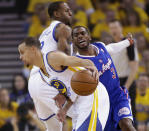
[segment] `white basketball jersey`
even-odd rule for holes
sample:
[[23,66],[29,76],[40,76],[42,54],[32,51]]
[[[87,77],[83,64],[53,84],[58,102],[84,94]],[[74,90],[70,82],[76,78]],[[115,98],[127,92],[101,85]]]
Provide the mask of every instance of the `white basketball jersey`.
[[43,60],[46,71],[46,74],[44,73],[43,72],[41,69],[39,71],[41,76],[44,82],[45,81],[50,87],[48,88],[55,88],[61,93],[66,93],[74,103],[75,100],[77,95],[72,91],[70,83],[71,83],[71,78],[75,71],[77,71],[77,69],[70,67],[65,67],[62,71],[58,71],[54,70],[48,62],[47,58],[48,54],[47,52],[47,54],[43,54]]
[[[44,53],[48,53],[48,52],[57,50],[57,41],[55,37],[55,30],[57,26],[62,22],[58,21],[52,21],[49,27],[46,28],[42,33],[39,38],[39,40],[41,43],[41,51]],[[31,71],[30,75],[34,75],[33,74],[38,72],[39,68],[35,66],[34,65]]]
[[42,34],[41,34],[39,39],[41,43],[41,50],[44,54],[45,53],[52,51],[57,50],[57,41],[55,37],[55,30],[57,26],[62,22],[58,21],[52,21],[49,27],[44,30]]

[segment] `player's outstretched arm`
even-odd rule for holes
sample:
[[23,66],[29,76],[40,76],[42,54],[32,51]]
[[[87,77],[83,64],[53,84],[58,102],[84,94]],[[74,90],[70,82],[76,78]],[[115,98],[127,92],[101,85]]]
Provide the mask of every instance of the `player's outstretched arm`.
[[99,77],[98,75],[98,71],[93,62],[89,60],[85,59],[83,59],[73,56],[69,56],[62,52],[56,51],[54,52],[52,52],[48,54],[48,61],[51,66],[55,69],[58,70],[56,69],[60,69],[61,66],[65,66],[78,67],[84,67],[91,71],[93,76],[97,81]]
[[121,51],[129,46],[134,44],[134,41],[132,35],[129,33],[126,40],[121,41],[117,43],[112,43],[105,46],[110,55],[113,55]]
[[64,24],[59,24],[61,25],[57,25],[59,26],[57,27],[55,32],[55,36],[58,41],[57,45],[58,43],[58,50],[59,50],[67,54],[68,55],[70,55],[70,49],[71,35],[71,28],[68,26]]
[[56,51],[54,52],[52,52],[48,54],[48,61],[53,67],[68,66],[74,67],[78,66],[83,67],[94,66],[94,63],[91,61],[86,59],[82,59],[75,56],[69,56],[62,52]]

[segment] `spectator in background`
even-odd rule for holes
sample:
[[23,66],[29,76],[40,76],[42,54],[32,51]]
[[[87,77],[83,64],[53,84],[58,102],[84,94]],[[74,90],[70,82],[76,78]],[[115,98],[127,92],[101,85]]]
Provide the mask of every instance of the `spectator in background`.
[[90,23],[94,25],[98,23],[104,22],[106,20],[106,16],[105,12],[108,10],[109,0],[101,0],[99,1],[99,0],[94,3],[94,7],[96,10],[91,14],[90,19]]
[[145,49],[147,50],[144,50],[142,56],[143,56],[143,60],[145,64],[146,70],[146,71],[149,75],[149,49]]
[[122,21],[122,22],[125,26],[127,24],[126,19],[127,21],[127,16],[130,12],[131,11],[136,11],[138,13],[141,20],[141,24],[147,23],[148,19],[148,17],[145,11],[141,8],[136,5],[135,0],[121,0],[118,12],[119,13],[119,17]]
[[1,88],[0,91],[0,131],[18,131],[18,129],[15,120],[16,122],[16,113],[18,106],[19,105],[15,102],[11,102],[9,96],[8,90],[4,88]]
[[137,12],[133,10],[131,11],[127,14],[127,21],[126,19],[127,24],[124,28],[124,35],[125,35],[129,32],[130,32],[135,36],[139,34],[143,34],[145,37],[147,41],[149,41],[149,37],[147,36],[149,36],[149,32],[147,32],[147,26],[146,25],[141,23],[141,20],[139,15],[138,12]]
[[[120,79],[120,84],[121,86],[125,86],[129,91],[129,94],[131,99],[132,111],[135,118],[135,105],[136,89],[134,79],[135,81],[135,76],[137,72],[138,68],[138,57],[137,50],[134,43],[134,45],[129,47],[128,47],[117,54],[112,56],[113,61],[116,67],[117,72]],[[119,21],[115,20],[114,20],[109,23],[109,27],[111,35],[112,36],[114,41],[112,42],[118,42],[124,39],[125,39],[122,32],[122,27]]]
[[46,129],[44,125],[38,118],[36,113],[35,112],[34,106],[33,103],[25,103],[23,104],[22,104],[19,106],[17,111],[18,119],[17,121],[19,121],[15,124],[17,124],[19,131],[27,131],[25,130],[30,131],[45,131]]
[[[111,40],[113,40],[108,38],[110,38],[109,28],[108,25],[111,20],[115,19],[115,12],[113,10],[109,9],[105,12],[106,16],[106,20],[103,22],[96,24],[94,28],[93,27],[92,36],[94,40],[101,40],[102,38],[103,42],[105,42],[107,45],[107,43],[111,43]],[[106,41],[108,40],[105,41],[105,39],[108,39],[107,38],[110,40]]]
[[45,5],[54,0],[29,0],[29,3],[27,11],[29,13],[34,13],[34,8],[36,4],[41,3]]
[[28,17],[26,19],[26,23],[25,21],[24,28],[25,32],[27,32],[28,34],[29,28],[30,27],[32,23],[40,23],[40,21],[38,17],[38,16],[40,12],[41,11],[45,9],[45,5],[42,3],[38,3],[36,4],[35,4],[34,8],[34,12],[30,12],[32,13],[28,12]]
[[[32,21],[33,19],[31,26],[30,26],[28,35],[34,37],[39,37],[39,36],[45,28],[49,26],[50,22],[48,19],[47,11],[45,7],[46,6],[41,5],[40,4],[40,9],[36,10],[36,14],[33,18]],[[35,9],[37,9],[37,8],[39,5],[36,5]]]
[[[94,8],[93,8],[91,0],[75,0],[77,4],[78,5],[83,7],[85,11],[85,12],[87,15],[88,16],[89,16],[94,12]],[[66,0],[68,1],[70,0]]]
[[28,92],[27,84],[28,86],[27,81],[27,80],[22,74],[18,74],[14,76],[13,82],[12,93],[10,95],[10,99],[13,101],[17,102],[18,104],[25,103],[31,101],[31,98]]
[[147,72],[146,68],[146,64],[145,63],[147,62],[144,61],[143,54],[144,50],[146,50],[147,46],[147,42],[144,36],[142,35],[144,34],[140,34],[136,36],[137,44],[138,51],[139,53],[139,65],[138,74]]
[[149,127],[148,130],[147,129],[147,123],[149,123],[149,79],[147,75],[145,74],[140,74],[137,83],[136,101],[136,113],[137,127],[138,131],[147,131],[149,130]]
[[87,27],[88,25],[88,19],[86,14],[85,11],[82,6],[77,5],[76,1],[74,0],[69,0],[68,3],[71,9],[72,9],[74,13],[73,20],[74,18],[73,26],[76,26],[81,25]]

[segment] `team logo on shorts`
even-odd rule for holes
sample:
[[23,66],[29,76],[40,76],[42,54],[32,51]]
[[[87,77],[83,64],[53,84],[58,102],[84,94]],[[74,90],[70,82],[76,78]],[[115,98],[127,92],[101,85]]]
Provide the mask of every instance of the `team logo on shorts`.
[[55,88],[58,89],[59,92],[62,93],[66,93],[67,91],[67,89],[65,85],[62,81],[54,79],[52,80],[51,80],[49,84]]
[[127,115],[131,114],[130,113],[130,111],[128,107],[124,107],[120,109],[118,113],[118,116]]
[[99,61],[101,64],[103,62],[100,58]]

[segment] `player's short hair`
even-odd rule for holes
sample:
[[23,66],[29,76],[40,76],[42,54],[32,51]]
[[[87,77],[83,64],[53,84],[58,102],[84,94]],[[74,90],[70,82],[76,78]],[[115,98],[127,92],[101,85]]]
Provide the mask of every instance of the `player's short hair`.
[[65,3],[62,1],[55,1],[57,2],[53,2],[49,5],[48,9],[48,13],[51,18],[55,17],[54,16],[54,13],[56,10],[57,12],[60,7],[60,4]]
[[40,49],[41,44],[39,40],[37,38],[33,37],[28,37],[26,38],[25,38],[23,42],[27,45],[25,46],[34,46]]
[[72,30],[72,36],[73,38],[73,33],[75,29],[82,28],[84,28],[89,35],[90,35],[89,29],[87,27],[83,26],[75,26]]

